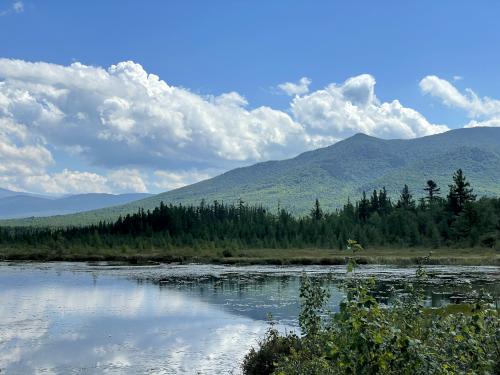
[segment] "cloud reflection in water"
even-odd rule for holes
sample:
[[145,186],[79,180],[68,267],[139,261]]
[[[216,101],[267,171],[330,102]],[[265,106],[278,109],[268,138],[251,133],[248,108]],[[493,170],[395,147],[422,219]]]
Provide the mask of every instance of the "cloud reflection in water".
[[31,273],[25,278],[21,279],[8,271],[0,274],[2,288],[0,295],[0,368],[8,373],[50,373],[63,374],[75,371],[86,373],[162,373],[166,374],[183,373],[214,373],[230,370],[238,372],[239,360],[248,349],[267,328],[265,322],[236,315],[182,292],[147,283],[135,283],[127,279],[100,277],[96,283],[89,274],[63,273],[59,275],[42,271],[32,271],[24,269],[21,273]]

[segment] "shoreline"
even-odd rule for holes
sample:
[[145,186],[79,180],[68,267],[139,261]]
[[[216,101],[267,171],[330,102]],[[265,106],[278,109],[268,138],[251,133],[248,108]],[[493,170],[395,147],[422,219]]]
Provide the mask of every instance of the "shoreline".
[[[191,248],[132,251],[122,251],[111,249],[60,250],[46,249],[42,250],[16,249],[0,249],[0,261],[26,261],[49,262],[59,261],[70,262],[96,262],[100,261],[117,262],[124,262],[132,264],[175,263],[225,264],[230,265],[344,265],[350,254],[346,251],[322,249],[241,249],[236,250],[222,249],[195,249]],[[419,264],[431,252],[430,258],[424,263],[431,265],[500,266],[500,251],[494,249],[474,248],[465,249],[445,248],[437,249],[413,248],[398,249],[389,248],[385,249],[368,249],[354,257],[359,264],[372,264],[410,266]]]

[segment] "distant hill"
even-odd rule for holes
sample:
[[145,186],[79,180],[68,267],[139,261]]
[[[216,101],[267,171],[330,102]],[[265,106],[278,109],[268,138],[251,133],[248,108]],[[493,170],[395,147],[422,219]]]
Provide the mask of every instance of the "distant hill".
[[47,196],[39,194],[30,193],[26,192],[14,191],[2,188],[0,188],[0,199],[8,197],[16,196],[21,196],[40,197],[42,198],[53,199],[49,196]]
[[55,198],[33,195],[34,194],[15,192],[4,189],[0,189],[0,218],[17,218],[30,217],[34,216],[39,217],[57,215],[61,215],[98,209],[117,205],[121,205],[151,196],[150,194],[137,193],[116,195],[100,193],[96,193],[73,195],[60,198]]
[[18,194],[20,193],[13,191],[1,188],[0,189],[0,198],[2,198]]
[[208,201],[217,200],[232,203],[241,198],[248,204],[261,204],[275,210],[280,205],[296,214],[306,214],[317,197],[324,209],[332,210],[344,204],[348,198],[358,199],[365,189],[368,193],[385,186],[394,199],[404,184],[408,184],[416,199],[423,194],[422,188],[428,179],[434,179],[442,189],[442,195],[446,194],[453,172],[461,167],[478,195],[500,196],[500,128],[473,128],[453,130],[445,133],[409,140],[384,140],[362,134],[358,134],[331,146],[303,153],[294,158],[281,161],[270,161],[232,170],[211,179],[124,205],[67,216],[13,222],[20,225],[53,225],[78,224],[115,219],[118,215],[136,211],[140,207],[151,209],[161,202],[170,203],[197,204],[203,199]]

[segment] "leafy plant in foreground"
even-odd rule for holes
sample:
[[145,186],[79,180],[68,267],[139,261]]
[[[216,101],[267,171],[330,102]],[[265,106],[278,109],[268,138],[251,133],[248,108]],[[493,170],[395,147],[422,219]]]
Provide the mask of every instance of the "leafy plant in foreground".
[[[244,374],[298,374],[303,375],[348,374],[497,374],[500,370],[500,327],[498,310],[491,307],[491,300],[486,296],[476,296],[475,302],[467,307],[467,311],[455,313],[444,310],[429,310],[424,307],[422,291],[420,287],[426,276],[424,266],[420,265],[417,270],[416,283],[406,285],[408,294],[395,300],[390,307],[382,304],[373,296],[374,281],[350,277],[345,284],[346,296],[337,314],[331,314],[329,319],[323,319],[329,294],[320,286],[319,282],[303,276],[300,293],[302,308],[299,320],[301,336],[293,334],[280,335],[273,327],[257,349],[247,354],[243,366]],[[362,248],[354,241],[349,241],[350,248],[358,251]],[[348,271],[355,268],[355,264],[349,260]]]

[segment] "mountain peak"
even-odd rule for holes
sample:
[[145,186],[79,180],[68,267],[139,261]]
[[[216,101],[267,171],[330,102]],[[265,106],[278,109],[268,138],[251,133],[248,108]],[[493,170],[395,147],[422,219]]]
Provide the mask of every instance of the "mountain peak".
[[377,141],[382,141],[382,139],[363,133],[357,133],[343,140],[343,142],[348,142],[346,143],[353,142],[363,142],[372,141],[370,142]]
[[348,138],[375,138],[375,137],[368,135],[364,133],[363,133],[360,132],[355,134]]

